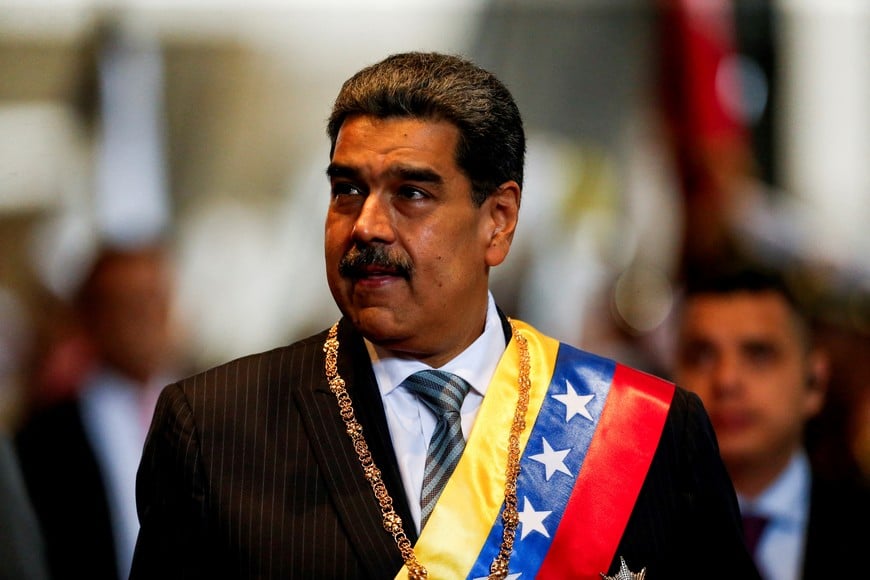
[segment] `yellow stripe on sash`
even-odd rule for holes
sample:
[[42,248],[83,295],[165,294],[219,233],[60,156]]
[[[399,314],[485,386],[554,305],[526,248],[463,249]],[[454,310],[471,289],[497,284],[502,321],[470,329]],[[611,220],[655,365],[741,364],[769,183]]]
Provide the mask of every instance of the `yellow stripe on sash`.
[[[518,395],[519,352],[515,341],[511,339],[501,359],[482,403],[461,459],[442,493],[414,549],[417,559],[429,572],[429,578],[465,578],[470,571],[499,514],[504,498],[509,437]],[[520,455],[524,449],[530,432],[548,389],[554,368],[559,345],[557,341],[542,334],[528,324],[514,320],[514,325],[528,341],[531,387],[526,418],[526,428],[520,436]],[[408,569],[403,566],[396,579],[408,579]]]

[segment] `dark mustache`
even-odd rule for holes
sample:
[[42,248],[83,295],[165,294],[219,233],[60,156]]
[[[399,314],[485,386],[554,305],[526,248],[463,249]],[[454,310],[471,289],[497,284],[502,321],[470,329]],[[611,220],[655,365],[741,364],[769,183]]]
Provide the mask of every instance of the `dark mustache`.
[[365,268],[372,266],[392,270],[399,276],[409,279],[412,271],[412,265],[407,257],[390,254],[385,247],[368,245],[360,247],[354,246],[344,255],[339,265],[339,273],[344,277],[358,278],[366,275]]

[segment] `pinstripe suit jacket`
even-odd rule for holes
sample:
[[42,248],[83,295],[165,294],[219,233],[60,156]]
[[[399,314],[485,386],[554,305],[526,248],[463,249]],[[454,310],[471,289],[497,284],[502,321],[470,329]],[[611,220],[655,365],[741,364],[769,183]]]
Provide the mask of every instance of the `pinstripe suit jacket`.
[[[130,579],[223,578],[389,579],[395,575],[403,563],[391,536],[382,528],[380,510],[353,450],[323,373],[325,332],[286,347],[242,358],[167,387],[161,395],[140,467],[137,488],[141,528]],[[736,497],[719,459],[714,435],[698,398],[679,389],[668,416],[663,437],[617,552],[636,571],[646,565],[648,580],[690,578],[758,578],[742,542]],[[364,343],[348,322],[342,321],[339,330],[340,350],[339,367],[373,455],[403,522],[411,521],[381,401]],[[411,542],[416,540],[412,525],[407,527]],[[609,574],[618,570],[618,556]]]

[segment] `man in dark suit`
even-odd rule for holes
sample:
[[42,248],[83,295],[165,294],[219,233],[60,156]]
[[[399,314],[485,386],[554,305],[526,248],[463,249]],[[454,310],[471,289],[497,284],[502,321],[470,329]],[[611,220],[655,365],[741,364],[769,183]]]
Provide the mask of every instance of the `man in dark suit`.
[[519,112],[508,90],[491,74],[460,58],[430,52],[395,55],[354,75],[342,88],[329,119],[331,200],[326,219],[325,255],[329,286],[343,316],[331,329],[283,348],[233,361],[167,387],[160,398],[139,471],[137,493],[141,526],[131,578],[581,578],[754,578],[757,574],[742,541],[736,497],[719,456],[714,434],[699,399],[661,380],[559,342],[500,312],[488,287],[488,271],[506,259],[518,221],[526,141]]
[[765,580],[808,580],[830,578],[870,545],[870,534],[865,527],[851,525],[870,517],[870,492],[856,481],[834,480],[813,468],[804,445],[805,426],[822,408],[827,387],[828,365],[826,354],[813,342],[809,323],[785,278],[775,271],[746,264],[715,269],[689,280],[678,318],[678,337],[674,369],[677,382],[701,396],[717,434],[721,454],[737,491],[747,527],[746,536]]
[[169,379],[171,277],[168,257],[161,246],[141,247],[104,247],[98,252],[77,293],[74,312],[94,358],[76,383],[73,395],[42,403],[26,416],[16,433],[15,441],[23,476],[44,536],[45,548],[53,580],[88,578],[95,580],[120,580],[128,577],[138,529],[135,501],[135,476],[157,395]]

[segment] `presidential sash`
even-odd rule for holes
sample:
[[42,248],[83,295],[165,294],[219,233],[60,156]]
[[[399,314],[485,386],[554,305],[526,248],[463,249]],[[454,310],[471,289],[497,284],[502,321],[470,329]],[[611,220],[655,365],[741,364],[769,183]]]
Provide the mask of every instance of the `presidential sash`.
[[[510,562],[510,578],[586,578],[600,580],[600,572],[607,572],[657,446],[673,392],[672,384],[548,338],[527,324],[512,321],[528,342],[531,367],[527,426],[520,439],[521,458],[517,492],[520,523]],[[501,511],[503,507],[509,434],[517,396],[519,354],[515,340],[511,340],[496,370],[461,459],[444,490],[414,548],[417,559],[428,569],[431,578],[486,578],[502,539]],[[396,578],[408,578],[404,566]]]

